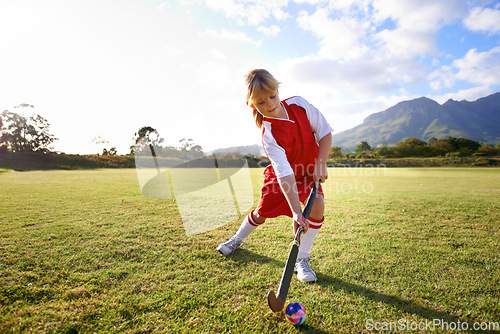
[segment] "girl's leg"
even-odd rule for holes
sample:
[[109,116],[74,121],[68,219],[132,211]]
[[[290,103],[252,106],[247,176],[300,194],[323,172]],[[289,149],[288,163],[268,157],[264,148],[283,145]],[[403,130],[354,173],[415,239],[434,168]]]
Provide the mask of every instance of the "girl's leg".
[[313,244],[316,237],[323,223],[324,217],[323,218],[324,210],[324,197],[319,194],[318,195],[314,202],[309,219],[310,222],[308,232],[303,235],[301,243],[299,248],[299,252],[298,257],[299,259],[308,257]]
[[247,215],[241,224],[239,229],[234,236],[230,238],[230,240],[218,246],[217,250],[225,256],[231,255],[241,244],[246,237],[254,231],[257,227],[265,222],[266,218],[261,216],[254,210]]
[[324,211],[324,199],[322,195],[318,195],[314,203],[309,219],[310,222],[308,231],[302,237],[295,267],[299,281],[306,282],[315,282],[317,278],[316,275],[309,265],[309,255],[315,239],[318,234],[324,219],[323,215]]
[[243,221],[239,229],[236,233],[235,235],[239,240],[243,240],[259,226],[265,222],[266,218],[259,215],[258,215],[256,211],[255,210],[251,212],[247,215],[247,216]]

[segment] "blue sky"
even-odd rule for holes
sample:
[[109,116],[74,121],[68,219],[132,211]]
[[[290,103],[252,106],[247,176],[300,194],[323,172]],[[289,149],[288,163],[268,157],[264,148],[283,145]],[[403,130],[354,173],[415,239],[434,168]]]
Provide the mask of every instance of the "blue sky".
[[[472,101],[500,90],[500,1],[430,0],[243,0],[181,0],[177,1],[139,0],[19,0],[0,2],[0,108],[21,112],[37,112],[50,121],[54,135],[60,139],[54,149],[68,153],[96,153],[103,148],[91,141],[98,135],[108,141],[107,147],[117,146],[119,153],[127,153],[134,133],[145,124],[156,128],[169,145],[177,145],[181,138],[191,138],[207,151],[217,148],[260,143],[260,134],[245,103],[244,74],[252,68],[267,68],[282,82],[280,98],[301,95],[321,110],[337,133],[356,126],[372,113],[384,110],[400,101],[426,96],[442,103],[449,99]],[[34,105],[34,110],[13,109],[22,102]]]

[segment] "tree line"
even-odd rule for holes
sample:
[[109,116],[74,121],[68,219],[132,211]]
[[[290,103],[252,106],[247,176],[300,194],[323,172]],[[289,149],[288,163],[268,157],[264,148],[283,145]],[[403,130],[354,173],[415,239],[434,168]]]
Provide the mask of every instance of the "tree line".
[[[417,138],[410,138],[397,142],[393,147],[385,143],[379,147],[374,148],[366,141],[361,141],[353,152],[342,153],[342,147],[336,146],[331,147],[329,158],[333,159],[346,157],[353,158],[373,157],[378,158],[434,157],[456,157],[479,156],[500,156],[500,145],[486,144],[465,138],[450,137],[443,139],[431,138],[426,142]],[[52,144],[58,139],[51,133],[49,121],[35,112],[30,116],[25,116],[5,109],[0,115],[0,153],[7,152],[21,153],[26,152],[37,152],[45,154],[53,150]],[[150,150],[154,147],[156,155],[165,157],[197,159],[204,156],[203,148],[191,139],[184,138],[180,140],[178,147],[164,145],[164,139],[160,137],[157,130],[149,126],[143,126],[133,136],[134,145],[130,147],[130,154],[134,154],[134,150],[143,149],[146,144]],[[117,155],[116,147],[109,149],[103,148],[102,155]],[[35,108],[29,104],[21,104],[13,108]],[[108,143],[101,137],[97,137],[93,139],[97,143]],[[139,147],[142,142],[143,148]]]
[[192,160],[200,158],[205,155],[201,146],[195,143],[193,139],[182,138],[179,142],[179,147],[175,147],[171,145],[164,145],[164,139],[159,134],[157,130],[149,126],[143,126],[134,135],[134,145],[130,146],[130,154],[133,154],[145,149],[154,154],[152,155],[173,158],[181,158],[185,160]]
[[[4,153],[8,152],[17,153],[38,152],[36,153],[46,154],[53,151],[53,143],[58,139],[51,133],[50,124],[47,119],[38,114],[34,113],[29,116],[7,110],[4,110],[0,115],[0,153]],[[143,126],[134,135],[133,140],[135,144],[130,147],[131,150],[129,154],[134,154],[134,150],[138,149],[138,144],[143,140],[149,145],[156,147],[156,154],[167,157],[178,157],[194,159],[204,156],[203,150],[201,146],[194,143],[193,139],[188,139],[184,138],[179,141],[179,147],[169,146],[163,146],[164,139],[160,137],[156,129],[149,126]],[[116,147],[108,148],[104,147],[101,154],[105,156],[113,156],[117,155],[117,151]],[[105,145],[109,143],[104,137],[98,136],[91,140],[98,145]],[[35,108],[30,104],[21,104],[13,108]]]
[[353,158],[373,157],[378,158],[396,158],[419,157],[457,157],[480,156],[496,156],[500,155],[500,145],[486,144],[465,138],[457,138],[451,136],[445,139],[430,138],[427,142],[417,138],[408,138],[403,141],[398,141],[393,147],[385,143],[379,147],[374,148],[366,141],[361,141],[354,151],[354,153],[348,153],[344,154],[341,147],[337,146],[333,146],[330,151],[330,158],[340,158],[344,157]]

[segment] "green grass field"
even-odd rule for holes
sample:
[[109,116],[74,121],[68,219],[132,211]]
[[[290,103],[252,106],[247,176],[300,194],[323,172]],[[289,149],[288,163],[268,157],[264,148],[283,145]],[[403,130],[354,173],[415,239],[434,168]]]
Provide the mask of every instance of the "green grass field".
[[[141,195],[134,170],[50,171],[36,172],[0,172],[0,332],[87,333],[123,332],[128,333],[368,333],[404,325],[419,332],[456,332],[453,326],[468,326],[471,332],[475,323],[500,323],[500,169],[418,169],[330,168],[330,178],[324,186],[326,198],[326,220],[313,249],[311,264],[320,278],[317,284],[305,286],[293,278],[288,301],[299,301],[307,308],[306,325],[295,328],[286,321],[282,313],[274,314],[268,308],[266,298],[268,290],[277,288],[292,240],[290,220],[286,217],[269,220],[245,241],[249,243],[229,258],[222,257],[216,250],[217,245],[232,235],[240,224],[236,221],[195,237],[186,237],[175,201],[147,199]],[[262,169],[251,169],[256,199],[259,191]],[[432,323],[440,318],[441,324],[433,331],[422,326]]]

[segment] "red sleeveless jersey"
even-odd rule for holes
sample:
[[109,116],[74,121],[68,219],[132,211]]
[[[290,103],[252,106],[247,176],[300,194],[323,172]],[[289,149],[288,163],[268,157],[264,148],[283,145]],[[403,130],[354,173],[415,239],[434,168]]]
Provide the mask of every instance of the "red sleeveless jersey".
[[292,212],[278,182],[278,178],[294,174],[301,203],[306,200],[312,187],[314,171],[319,149],[318,142],[325,135],[333,131],[321,113],[304,99],[300,97],[292,97],[281,102],[287,114],[287,119],[273,118],[264,117],[262,125],[262,138],[263,146],[271,163],[265,170],[260,202],[256,210],[259,215],[269,218],[285,215],[292,217]]

